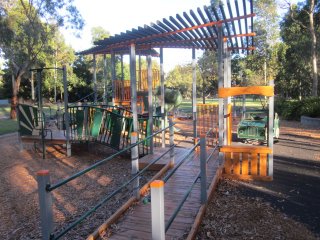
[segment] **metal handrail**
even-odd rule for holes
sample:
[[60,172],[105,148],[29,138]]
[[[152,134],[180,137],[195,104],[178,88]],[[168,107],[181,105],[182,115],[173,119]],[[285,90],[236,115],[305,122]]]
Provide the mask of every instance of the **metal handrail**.
[[197,144],[195,144],[193,148],[190,149],[190,150],[182,160],[173,168],[167,176],[162,179],[164,180],[162,181],[167,182],[169,179],[177,170],[185,161],[189,156],[196,148],[197,147],[201,144],[200,143],[198,140]]
[[197,182],[200,177],[200,171],[199,173],[188,190],[183,197],[183,198],[180,202],[178,206],[175,210],[174,212],[169,219],[165,226],[165,233],[169,229],[172,223],[178,214],[184,203],[190,194],[193,188]]
[[117,194],[141,175],[152,165],[156,163],[158,161],[166,154],[172,149],[176,146],[174,145],[173,145],[164,153],[150,163],[125,183],[101,200],[92,208],[79,217],[78,219],[65,228],[56,236],[52,235],[52,239],[58,239],[64,235],[73,228],[94,212],[113,197]]
[[46,190],[48,191],[52,191],[57,188],[86,173],[92,170],[117,156],[122,154],[126,152],[132,148],[140,144],[145,143],[146,140],[148,140],[158,134],[175,125],[175,123],[167,127],[156,132],[140,141],[133,144],[131,144],[126,148],[112,155],[107,158],[103,159],[98,162],[79,172],[55,184],[51,186],[50,184],[47,185]]

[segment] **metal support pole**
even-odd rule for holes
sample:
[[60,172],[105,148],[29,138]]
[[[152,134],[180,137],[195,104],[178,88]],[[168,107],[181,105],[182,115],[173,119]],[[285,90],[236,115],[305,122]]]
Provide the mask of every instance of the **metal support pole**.
[[38,108],[39,112],[38,116],[41,127],[41,139],[42,151],[43,159],[47,158],[46,157],[46,149],[45,140],[44,129],[45,115],[44,117],[43,113],[42,92],[42,78],[41,76],[42,70],[38,69],[40,70],[37,70],[37,75],[38,93]]
[[138,132],[138,124],[137,105],[137,94],[136,75],[136,59],[135,48],[135,44],[131,44],[130,47],[130,72],[131,96],[131,107],[133,118],[133,131]]
[[103,57],[103,63],[104,69],[103,67],[104,82],[104,86],[103,101],[106,104],[108,104],[107,88],[108,84],[107,75],[107,61],[106,54],[104,54]]
[[[197,112],[196,105],[197,101],[196,96],[196,65],[195,52],[195,48],[193,48],[192,51],[192,73],[193,71],[192,78],[192,103],[193,121],[193,135],[194,141],[197,137]],[[196,143],[195,140],[194,143]]]
[[[131,156],[132,170],[131,172],[132,176],[136,175],[139,171],[139,159],[138,146],[136,146],[131,149]],[[141,198],[140,197],[139,184],[139,177],[135,179],[133,183],[133,191],[135,194],[137,199]],[[131,135],[131,144],[135,144],[137,142],[138,138],[138,133],[136,132],[132,132]]]
[[113,52],[111,52],[111,73],[112,77],[111,75],[112,83],[112,105],[114,105],[115,101],[115,82],[114,82],[116,79],[115,61],[115,53]]
[[97,101],[97,85],[96,70],[96,56],[97,55],[93,54],[93,74],[94,90],[94,103],[98,102]]
[[151,206],[152,228],[152,240],[164,240],[165,238],[165,228],[164,207],[164,182],[161,180],[155,180],[150,184],[151,190]]
[[42,170],[37,172],[38,194],[39,198],[40,214],[40,219],[42,238],[44,240],[49,240],[50,236],[53,231],[53,217],[52,202],[52,198],[51,193],[46,190],[46,186],[51,183],[50,182],[50,178],[49,171],[47,170]]
[[[223,87],[227,88],[231,87],[231,77],[230,79],[231,71],[231,65],[230,67],[231,61],[231,56],[230,51],[227,50],[227,40],[228,39],[224,38],[223,45],[223,54],[224,58],[223,59],[224,64],[223,75],[224,73],[223,80]],[[228,109],[228,105],[230,102],[231,97],[228,97],[224,98],[224,136],[223,143],[224,145],[228,145],[229,140],[228,137],[229,137],[228,132]]]
[[31,98],[34,102],[35,98],[35,92],[34,89],[35,91],[34,86],[34,73],[35,72],[31,71]]
[[[152,135],[153,133],[153,105],[152,88],[153,84],[152,73],[152,60],[151,55],[149,55],[147,56],[148,74],[148,105],[149,123],[148,121],[149,127],[149,134]],[[154,140],[152,136],[149,141],[150,147],[150,154],[153,154],[154,148]]]
[[138,84],[139,82],[138,87],[138,91],[142,91],[142,79],[141,64],[142,66],[141,59],[141,55],[138,56],[139,62],[139,77],[138,75],[139,79],[138,77]]
[[[268,125],[268,146],[272,151],[272,153],[268,154],[268,176],[273,177],[273,150],[274,132],[274,96],[270,97],[269,98],[269,106]],[[274,87],[274,80],[270,80],[270,81],[269,85]]]
[[[166,121],[165,112],[165,95],[164,78],[164,74],[163,57],[163,48],[160,48],[160,62],[161,86],[161,117],[162,117],[161,121],[161,125],[162,129],[166,128],[165,127],[165,119]],[[165,148],[165,132],[163,131],[162,134],[162,148]]]
[[67,79],[67,72],[65,64],[63,67],[63,75],[64,93],[64,102],[65,118],[66,134],[66,140],[67,156],[71,156],[71,152],[70,135],[70,118],[68,108],[68,96]]
[[174,143],[174,134],[173,117],[171,116],[169,116],[169,123],[170,129],[169,127],[170,131],[169,129],[170,133],[169,133],[170,149],[171,147],[170,154],[170,164],[173,168],[175,162],[174,153],[174,147],[173,149]]
[[124,71],[123,60],[123,56],[121,53],[121,59],[120,57],[121,61],[121,78],[122,82],[121,95],[121,103],[122,105],[122,101],[124,100],[125,91],[124,80]]
[[207,200],[207,185],[206,181],[207,177],[206,168],[206,160],[207,156],[206,151],[206,136],[205,134],[201,134],[200,137],[200,167],[201,185],[201,204],[206,204]]
[[[219,89],[223,87],[223,33],[222,24],[218,25],[218,87]],[[224,120],[224,113],[223,102],[224,104],[223,98],[219,98],[219,137],[218,144],[219,142],[219,147],[222,147],[223,143],[224,133],[224,126],[223,128]],[[224,155],[222,152],[219,152],[219,164],[221,165],[223,161]]]

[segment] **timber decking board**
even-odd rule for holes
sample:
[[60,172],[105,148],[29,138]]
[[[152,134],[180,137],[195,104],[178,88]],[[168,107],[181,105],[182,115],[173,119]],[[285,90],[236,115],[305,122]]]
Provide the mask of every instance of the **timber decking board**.
[[[191,154],[170,179],[165,184],[164,192],[165,210],[165,223],[170,218],[185,194],[189,187],[200,171],[199,151]],[[137,205],[135,205],[133,210],[121,217],[116,224],[118,229],[112,233],[108,239],[116,239],[120,240],[125,239],[151,239],[151,203],[143,204],[141,200]],[[191,228],[200,207],[200,182],[198,178],[198,181],[173,222],[166,234],[167,239],[175,239],[184,236]],[[215,175],[218,168],[217,154],[214,154],[209,162],[207,169],[207,175],[208,187]],[[181,161],[188,152],[188,150],[181,148],[175,148],[175,165]],[[151,156],[146,156],[139,160],[144,162],[144,165],[151,161]],[[160,160],[163,166],[170,161],[169,154],[165,158]],[[159,156],[161,149],[158,149],[153,156]],[[162,149],[163,152],[168,149]]]

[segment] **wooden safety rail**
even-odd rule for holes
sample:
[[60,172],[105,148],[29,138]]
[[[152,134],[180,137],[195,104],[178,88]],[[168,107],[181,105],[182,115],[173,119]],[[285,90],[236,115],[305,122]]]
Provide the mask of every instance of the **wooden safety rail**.
[[224,175],[228,177],[243,179],[251,179],[268,180],[272,180],[272,176],[269,176],[268,171],[268,154],[272,154],[272,149],[268,147],[258,146],[237,146],[223,146],[219,151],[225,153]]

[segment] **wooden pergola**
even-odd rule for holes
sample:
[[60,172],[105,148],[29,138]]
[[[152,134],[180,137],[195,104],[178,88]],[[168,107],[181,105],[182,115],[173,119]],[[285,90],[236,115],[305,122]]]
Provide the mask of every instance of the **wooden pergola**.
[[[164,85],[163,52],[163,48],[171,48],[192,49],[193,81],[193,107],[194,133],[196,138],[196,74],[195,70],[196,65],[195,54],[196,49],[215,51],[219,52],[219,78],[223,79],[223,72],[221,68],[223,64],[223,44],[227,47],[227,51],[231,53],[245,53],[249,54],[254,48],[253,36],[255,35],[253,31],[253,18],[255,15],[253,12],[252,0],[238,0],[230,1],[228,0],[225,5],[220,5],[216,7],[210,6],[206,6],[178,14],[164,18],[148,25],[141,26],[96,42],[94,47],[79,53],[84,55],[93,54],[95,60],[95,55],[102,54],[111,54],[111,64],[114,70],[114,58],[115,54],[121,55],[126,54],[130,55],[131,106],[134,118],[134,131],[137,131],[137,109],[136,105],[137,97],[136,93],[137,89],[136,80],[136,55],[147,55],[148,69],[151,70],[151,57],[156,55],[153,49],[160,47],[161,96],[162,94],[161,112],[164,118]],[[115,79],[115,71],[112,69],[112,80]],[[149,76],[150,84],[153,76]],[[93,80],[96,81],[95,73]],[[152,101],[150,95],[148,100]],[[149,106],[153,105],[149,101]]]
[[[218,61],[219,112],[219,143],[220,149],[224,146],[228,146],[230,142],[230,134],[227,134],[228,129],[228,125],[226,117],[228,114],[228,105],[231,101],[231,96],[235,95],[235,90],[240,94],[263,94],[270,91],[269,98],[268,149],[266,150],[268,157],[266,174],[272,178],[273,172],[273,114],[273,86],[268,87],[262,86],[255,86],[254,89],[248,88],[235,89],[231,88],[231,54],[250,54],[254,49],[254,44],[253,17],[254,17],[252,0],[227,0],[225,4],[221,4],[218,6],[206,6],[185,12],[164,18],[148,25],[141,26],[96,42],[94,47],[79,53],[82,54],[112,54],[110,55],[129,53],[130,57],[131,104],[131,108],[133,113],[133,130],[137,131],[138,122],[137,113],[137,95],[136,72],[136,54],[141,54],[145,51],[151,51],[155,48],[159,48],[160,56],[161,102],[162,128],[164,128],[165,118],[163,52],[163,48],[169,48],[192,49],[192,55],[193,78],[192,89],[192,103],[194,140],[198,137],[197,131],[196,88],[196,62],[195,49],[217,51]],[[148,66],[148,85],[152,87],[151,60],[152,54],[146,54]],[[152,112],[152,90],[149,86],[149,112]],[[218,157],[222,162],[225,155],[221,150]],[[149,114],[149,119],[150,129],[152,129],[152,114]],[[164,133],[162,136],[164,144]]]

